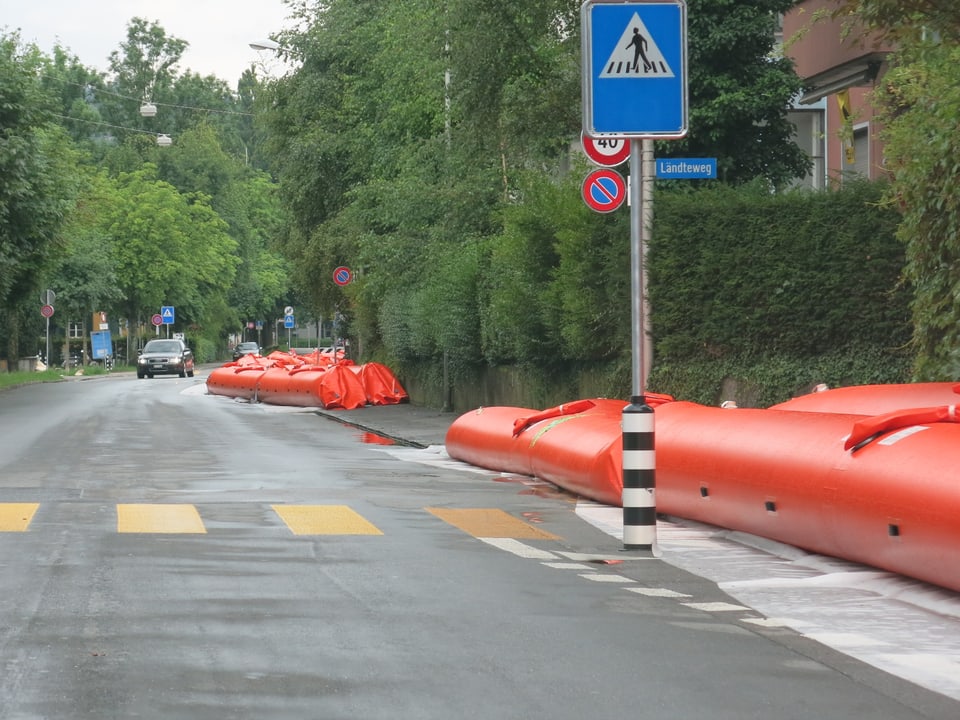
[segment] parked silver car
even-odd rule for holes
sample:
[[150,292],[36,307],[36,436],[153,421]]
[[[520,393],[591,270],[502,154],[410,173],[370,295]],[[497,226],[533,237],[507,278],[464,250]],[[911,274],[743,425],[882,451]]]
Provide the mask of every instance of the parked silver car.
[[181,339],[155,339],[149,341],[140,352],[137,363],[137,377],[141,379],[145,377],[150,378],[158,374],[176,374],[182,377],[194,377],[194,357],[189,347]]

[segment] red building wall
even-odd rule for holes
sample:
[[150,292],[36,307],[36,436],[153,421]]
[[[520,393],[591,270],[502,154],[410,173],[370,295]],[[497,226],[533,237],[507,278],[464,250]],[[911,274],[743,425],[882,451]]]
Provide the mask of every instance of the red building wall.
[[[798,73],[808,85],[806,100],[826,96],[826,163],[828,179],[841,182],[843,174],[854,170],[873,179],[883,176],[883,145],[871,98],[872,91],[885,70],[885,58],[892,49],[865,31],[855,18],[832,18],[828,16],[837,6],[835,0],[800,0],[783,19],[784,53],[794,60]],[[846,146],[851,142],[840,137],[844,126],[836,95],[845,88],[849,90],[851,115],[845,133],[856,132],[856,162],[849,164]]]

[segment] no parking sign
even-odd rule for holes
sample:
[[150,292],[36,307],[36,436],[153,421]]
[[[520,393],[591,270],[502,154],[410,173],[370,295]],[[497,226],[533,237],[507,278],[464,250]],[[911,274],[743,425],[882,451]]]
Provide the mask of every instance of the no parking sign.
[[335,269],[333,275],[333,279],[336,284],[340,286],[344,286],[348,284],[352,281],[352,272],[348,267],[340,266]]
[[599,169],[590,173],[584,181],[582,188],[582,195],[587,205],[592,209],[601,213],[612,212],[622,205],[626,198],[626,182],[618,172],[608,169]]

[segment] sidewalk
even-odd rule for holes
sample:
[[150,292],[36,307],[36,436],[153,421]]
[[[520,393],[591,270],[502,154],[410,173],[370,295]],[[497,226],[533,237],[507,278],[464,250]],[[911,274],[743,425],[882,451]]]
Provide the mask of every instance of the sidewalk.
[[407,403],[401,404],[376,406],[370,405],[354,410],[334,410],[317,408],[317,414],[330,418],[365,431],[374,433],[414,447],[424,448],[433,445],[444,445],[446,433],[449,427],[462,413],[445,411],[417,406]]

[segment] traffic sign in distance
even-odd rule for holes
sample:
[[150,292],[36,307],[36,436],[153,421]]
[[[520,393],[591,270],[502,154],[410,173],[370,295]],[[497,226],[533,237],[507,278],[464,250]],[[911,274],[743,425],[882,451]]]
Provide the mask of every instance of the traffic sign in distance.
[[41,307],[41,315],[46,318],[51,318],[54,314],[54,306],[50,304],[46,304]]
[[155,326],[160,326],[163,322],[163,317],[158,313],[151,316],[151,323]]
[[334,269],[333,278],[335,283],[340,286],[344,286],[348,284],[352,281],[352,271],[347,267],[341,266]]
[[623,177],[616,171],[609,169],[599,169],[590,173],[586,178],[582,186],[582,195],[587,205],[592,209],[601,213],[606,213],[614,211],[622,205],[626,198],[626,183]]
[[610,137],[594,138],[582,132],[581,141],[583,149],[590,161],[597,165],[604,167],[615,167],[626,161],[630,155],[630,140],[626,138]]

